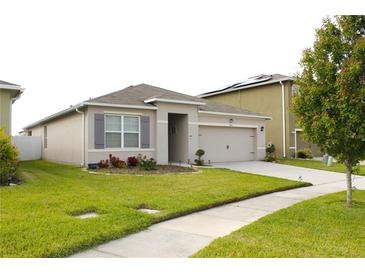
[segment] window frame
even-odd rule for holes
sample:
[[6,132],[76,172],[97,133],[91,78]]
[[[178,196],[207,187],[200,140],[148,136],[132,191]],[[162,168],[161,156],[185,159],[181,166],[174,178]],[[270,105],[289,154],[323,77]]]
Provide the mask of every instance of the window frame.
[[[109,113],[105,113],[104,118],[104,138],[105,148],[110,150],[117,149],[140,149],[141,147],[141,125],[140,116],[138,115],[129,115],[119,114]],[[107,130],[106,123],[107,117],[109,116],[120,117],[121,119],[121,130],[119,131],[115,131]],[[107,133],[117,133],[121,134],[121,146],[119,147],[109,147],[107,146],[106,137]],[[124,128],[124,117],[130,117],[137,118],[138,120],[138,131],[125,131]],[[136,147],[125,147],[124,140],[124,134],[126,133],[131,133],[138,134],[138,146]]]

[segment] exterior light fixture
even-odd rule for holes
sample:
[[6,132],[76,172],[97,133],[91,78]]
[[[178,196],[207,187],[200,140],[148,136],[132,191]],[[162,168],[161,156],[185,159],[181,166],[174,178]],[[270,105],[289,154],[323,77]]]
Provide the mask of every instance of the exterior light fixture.
[[264,130],[264,126],[260,126],[262,127],[260,129],[262,133]]

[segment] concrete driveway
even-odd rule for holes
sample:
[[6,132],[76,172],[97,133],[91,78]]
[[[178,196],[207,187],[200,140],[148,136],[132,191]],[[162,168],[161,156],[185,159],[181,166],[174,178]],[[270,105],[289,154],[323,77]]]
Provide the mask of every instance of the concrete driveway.
[[259,161],[251,161],[247,162],[242,162],[220,163],[216,163],[212,167],[225,168],[237,171],[269,176],[288,179],[293,180],[300,180],[300,176],[302,181],[311,183],[314,185],[324,184],[338,182],[342,182],[346,179],[345,174],[341,173],[325,171],[299,167],[281,164]]
[[[156,224],[144,231],[113,241],[95,247],[89,250],[73,255],[72,257],[153,257],[161,258],[166,257],[189,257],[218,237],[224,236],[264,216],[302,201],[322,195],[345,190],[345,174],[310,169],[278,164],[257,161],[255,162],[244,162],[215,164],[214,167],[227,168],[238,171],[289,179],[296,180],[301,176],[303,181],[310,182],[314,186],[278,192],[225,205],[202,211]],[[365,177],[355,176],[355,187],[365,190]]]

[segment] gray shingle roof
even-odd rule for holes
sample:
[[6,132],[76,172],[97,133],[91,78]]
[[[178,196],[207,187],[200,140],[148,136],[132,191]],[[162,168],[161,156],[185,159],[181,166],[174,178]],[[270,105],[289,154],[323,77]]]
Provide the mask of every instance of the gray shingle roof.
[[6,85],[19,86],[19,85],[8,82],[1,80],[0,81],[0,85]]
[[203,93],[198,96],[201,97],[208,97],[217,94],[225,93],[233,91],[241,90],[250,88],[256,86],[268,85],[270,84],[277,83],[281,81],[292,81],[295,79],[292,77],[280,74],[276,74],[268,75],[262,74],[252,77],[251,77],[241,82],[233,84],[221,89]]
[[141,85],[131,86],[121,90],[88,100],[49,116],[27,126],[23,129],[29,129],[35,126],[69,113],[82,106],[90,104],[126,105],[141,106],[149,107],[154,106],[152,103],[145,103],[144,101],[152,98],[156,98],[173,100],[188,101],[203,103],[206,105],[198,105],[198,110],[233,114],[248,115],[258,116],[264,118],[268,118],[268,116],[234,107],[227,105],[209,101],[205,99],[176,92],[146,84],[139,84]]
[[150,85],[144,84],[140,84],[135,86],[130,86],[124,89],[111,93],[98,97],[92,99],[85,102],[104,103],[112,104],[131,105],[137,105],[146,106],[151,104],[144,103],[145,100],[153,98],[158,98],[175,100],[196,101],[202,100],[196,97],[183,94]]
[[158,98],[162,99],[175,100],[188,101],[204,103],[205,105],[198,105],[199,110],[204,111],[208,111],[238,114],[261,116],[266,116],[261,114],[254,112],[238,108],[223,104],[210,101],[196,96],[192,96],[161,88],[145,84],[139,84],[141,85],[131,86],[121,90],[88,100],[85,102],[124,105],[149,106],[153,105],[149,103],[144,103],[145,100],[153,98]]

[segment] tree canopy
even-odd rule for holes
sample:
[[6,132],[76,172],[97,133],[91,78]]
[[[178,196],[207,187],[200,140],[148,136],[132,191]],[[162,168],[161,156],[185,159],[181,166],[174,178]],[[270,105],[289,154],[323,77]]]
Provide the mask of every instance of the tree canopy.
[[336,16],[332,18],[325,18],[321,27],[316,30],[316,37],[313,47],[305,49],[300,64],[303,71],[297,75],[298,94],[293,100],[293,110],[307,140],[318,145],[326,152],[345,164],[347,169],[348,194],[347,201],[350,206],[352,198],[351,176],[353,168],[360,160],[365,159],[365,16]]
[[343,162],[347,160],[354,164],[365,158],[365,16],[336,16],[334,20],[327,18],[323,20],[323,26],[316,31],[316,39],[312,48],[305,49],[300,63],[303,69],[296,79],[299,89],[299,95],[294,98],[293,110],[296,115],[299,125],[303,128],[306,139],[317,144],[324,150]]

